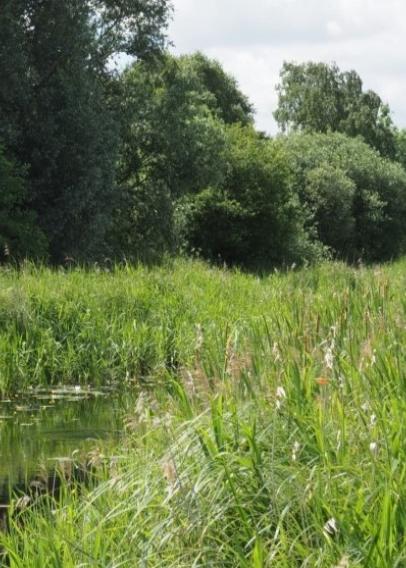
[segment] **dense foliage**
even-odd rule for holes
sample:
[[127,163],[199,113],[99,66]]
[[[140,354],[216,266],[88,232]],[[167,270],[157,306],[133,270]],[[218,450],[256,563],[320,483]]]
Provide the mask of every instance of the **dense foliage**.
[[359,139],[351,139],[341,134],[296,134],[283,140],[295,172],[295,183],[298,195],[306,209],[310,214],[310,222],[316,229],[318,238],[333,251],[336,256],[350,260],[364,259],[370,261],[387,260],[405,251],[405,239],[404,220],[406,212],[406,172],[400,165],[383,158],[375,151]]
[[46,239],[36,224],[35,214],[31,211],[25,211],[23,205],[26,194],[24,171],[6,158],[3,149],[0,145],[0,258],[3,262],[12,258],[21,260],[27,255],[38,259],[46,257]]
[[396,159],[402,166],[406,171],[406,129],[403,129],[396,132]]
[[[317,260],[328,255],[348,260],[383,261],[405,252],[404,216],[406,187],[406,134],[393,126],[389,109],[375,92],[363,90],[362,80],[355,71],[341,72],[336,65],[286,63],[282,69],[276,118],[285,134],[273,140],[255,130],[253,107],[232,76],[201,53],[176,57],[165,52],[165,30],[171,9],[169,0],[96,0],[56,2],[52,0],[4,0],[0,14],[0,118],[2,206],[1,244],[3,261],[47,257],[51,262],[158,261],[167,253],[196,254],[215,262],[265,268]],[[130,66],[120,72],[113,62],[124,53],[132,58]]]
[[281,81],[277,88],[279,96],[279,103],[274,115],[277,121],[284,131],[290,129],[308,132],[341,132],[351,137],[360,136],[369,144],[386,156],[393,158],[395,154],[394,130],[388,106],[384,104],[378,94],[370,90],[365,92],[361,78],[355,71],[341,72],[337,64],[311,63],[304,64],[285,63],[281,72]]
[[[139,62],[135,64],[123,74],[119,84],[122,94],[122,143],[118,174],[118,202],[114,212],[114,225],[111,231],[111,243],[114,254],[129,259],[155,257],[174,246],[173,207],[176,200],[187,193],[195,193],[207,186],[219,183],[224,175],[225,165],[223,157],[225,145],[224,123],[217,116],[222,111],[214,95],[206,87],[202,76],[203,62],[210,71],[212,63],[199,55],[195,57],[177,59],[167,56],[151,63]],[[230,79],[235,98],[245,100]]]
[[[172,265],[152,269],[127,267],[110,272],[75,270],[68,272],[45,269],[2,270],[0,276],[0,390],[51,385],[60,380],[80,384],[128,384],[139,397],[127,407],[125,432],[112,448],[96,440],[89,458],[95,468],[95,487],[76,487],[67,481],[57,499],[41,494],[34,502],[19,492],[11,502],[9,532],[0,531],[0,561],[11,568],[139,567],[286,568],[400,568],[406,564],[406,464],[405,297],[406,261],[380,267],[355,269],[332,263],[262,278],[233,271],[211,268],[202,263],[177,261]],[[27,437],[36,428],[37,412],[23,431]],[[66,458],[60,461],[67,477],[73,463]]]
[[227,172],[220,186],[209,188],[180,202],[178,206],[179,228],[189,250],[198,252],[206,258],[223,261],[229,264],[249,265],[250,267],[280,265],[284,263],[301,261],[313,253],[303,228],[304,217],[291,180],[291,170],[288,155],[280,141],[267,140],[260,137],[253,129],[236,126],[227,130]]
[[[0,134],[9,154],[27,167],[27,195],[24,205],[27,211],[35,212],[40,226],[47,238],[52,259],[60,262],[67,254],[82,259],[93,259],[103,247],[104,236],[111,217],[111,204],[115,196],[115,166],[118,148],[118,131],[109,86],[112,74],[108,72],[111,57],[120,52],[143,56],[157,50],[163,42],[161,31],[168,13],[167,0],[67,0],[61,3],[50,0],[4,0],[0,13]],[[27,242],[27,256],[31,251],[31,245]]]

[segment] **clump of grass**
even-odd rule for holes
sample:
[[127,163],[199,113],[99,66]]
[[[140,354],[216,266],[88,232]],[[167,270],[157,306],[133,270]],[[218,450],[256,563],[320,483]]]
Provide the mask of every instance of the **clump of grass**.
[[[400,567],[406,565],[406,453],[405,444],[406,376],[405,263],[382,268],[354,270],[337,264],[262,278],[211,269],[196,263],[181,263],[149,272],[142,268],[97,276],[91,273],[20,275],[20,294],[29,298],[25,313],[46,324],[65,326],[42,307],[54,293],[62,306],[76,290],[75,305],[90,306],[100,338],[95,351],[104,343],[109,317],[116,323],[107,329],[121,356],[110,361],[110,373],[124,372],[136,380],[139,353],[145,353],[155,380],[147,382],[127,423],[127,435],[115,458],[100,469],[98,486],[74,494],[67,489],[58,503],[49,499],[13,516],[9,532],[0,535],[0,542],[11,566],[118,566],[185,567],[196,566],[265,567]],[[91,335],[84,334],[84,320],[80,319],[81,338],[77,344],[91,350]],[[30,328],[23,325],[16,339],[25,330],[25,340],[30,343]],[[125,358],[124,351],[134,343],[140,347]],[[66,279],[66,289],[61,288],[59,279]],[[39,294],[41,307],[33,308]],[[143,316],[138,315],[138,306],[143,304]],[[1,294],[12,294],[5,286]]]

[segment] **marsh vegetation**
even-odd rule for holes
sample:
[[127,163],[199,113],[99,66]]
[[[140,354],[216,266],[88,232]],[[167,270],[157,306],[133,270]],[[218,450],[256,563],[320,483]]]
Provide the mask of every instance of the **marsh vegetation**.
[[12,566],[232,566],[403,566],[406,556],[405,527],[405,428],[405,262],[383,267],[353,269],[339,263],[259,277],[209,267],[197,262],[180,262],[154,269],[121,269],[106,273],[26,269],[19,273],[5,272],[1,275],[2,312],[1,369],[3,389],[30,384],[35,390],[56,381],[103,386],[114,380],[137,393],[121,424],[126,435],[114,444],[96,472],[97,483],[78,492],[66,490],[56,500],[46,495],[20,511],[12,501],[9,531],[0,535],[1,544]]

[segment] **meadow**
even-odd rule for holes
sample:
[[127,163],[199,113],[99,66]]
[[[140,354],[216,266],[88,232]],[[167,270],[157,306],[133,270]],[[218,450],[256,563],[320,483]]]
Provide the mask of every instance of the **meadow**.
[[113,386],[134,391],[136,399],[124,419],[125,436],[116,447],[99,455],[95,482],[78,490],[67,483],[57,501],[45,494],[33,504],[16,499],[11,503],[8,531],[0,533],[0,546],[12,568],[77,567],[241,567],[400,568],[406,566],[406,261],[366,268],[335,263],[259,276],[208,266],[197,261],[177,261],[153,268],[139,268],[53,270],[29,265],[19,271],[5,269],[0,272],[0,389],[3,395],[52,385]]

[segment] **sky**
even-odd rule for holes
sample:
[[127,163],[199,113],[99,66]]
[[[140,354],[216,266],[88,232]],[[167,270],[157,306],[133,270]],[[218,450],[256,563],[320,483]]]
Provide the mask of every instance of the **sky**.
[[394,122],[400,127],[406,127],[406,0],[173,0],[175,11],[169,30],[169,36],[174,45],[171,50],[177,54],[193,52],[199,50],[222,63],[223,67],[236,78],[242,91],[248,95],[256,110],[256,120],[258,128],[272,134],[277,130],[272,114],[277,104],[276,86],[278,82],[279,73],[284,61],[306,62],[311,61],[336,62],[342,70],[355,69],[363,79],[365,89],[374,89],[392,109]]

